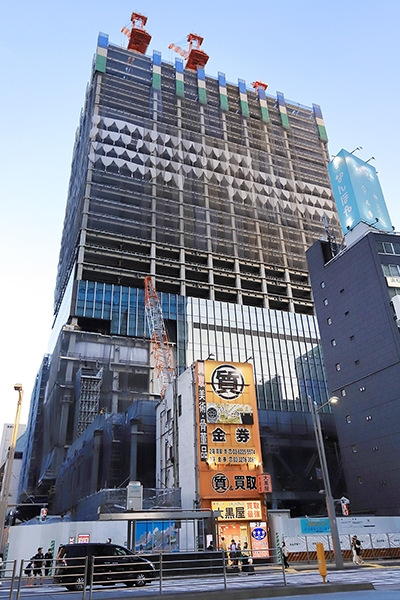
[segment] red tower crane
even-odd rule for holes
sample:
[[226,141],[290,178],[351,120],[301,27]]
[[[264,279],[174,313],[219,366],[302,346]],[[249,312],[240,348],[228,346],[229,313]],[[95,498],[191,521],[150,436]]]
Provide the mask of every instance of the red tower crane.
[[269,85],[261,81],[256,81],[252,83],[253,88],[257,91],[260,87],[261,88],[264,90],[266,90],[268,86]]
[[[132,13],[131,18],[132,24],[132,29],[130,30],[126,27],[121,28],[121,32],[129,37],[128,49],[136,51],[142,54],[146,53],[148,46],[151,40],[151,37],[149,33],[145,31],[144,27],[147,21],[147,17],[139,13]],[[138,22],[138,26],[136,25]]]
[[[187,36],[187,40],[189,43],[189,50],[187,51],[174,44],[170,44],[169,48],[173,50],[182,56],[187,60],[185,68],[193,70],[197,70],[197,67],[203,69],[207,62],[210,57],[203,51],[199,49],[203,41],[203,38],[196,34],[192,33]],[[193,43],[197,43],[196,47]]]
[[173,382],[175,378],[175,373],[173,365],[172,353],[169,344],[163,318],[161,304],[150,276],[145,277],[145,306],[146,316],[151,338],[151,344],[154,356],[155,367],[158,380],[161,398],[163,398],[167,385]]

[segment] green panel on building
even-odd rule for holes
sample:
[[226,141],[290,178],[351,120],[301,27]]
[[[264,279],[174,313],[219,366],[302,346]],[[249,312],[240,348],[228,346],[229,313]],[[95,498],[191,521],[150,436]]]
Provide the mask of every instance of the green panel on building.
[[248,103],[244,101],[241,100],[240,102],[241,106],[241,111],[243,116],[248,117],[249,117],[249,110]]
[[105,73],[106,71],[107,57],[96,54],[95,70],[97,71]]
[[176,80],[176,95],[182,97],[184,97],[184,82],[182,81]]
[[203,104],[207,104],[207,100],[206,91],[204,88],[200,88],[199,86],[198,91],[199,102]]
[[220,106],[222,110],[227,110],[229,109],[228,104],[228,99],[226,95],[220,94]]
[[327,134],[325,126],[318,125],[319,137],[320,135],[321,140],[325,141],[329,141],[328,140]]
[[289,127],[288,116],[286,114],[282,113],[281,114],[281,119],[282,125],[285,129],[289,129]]
[[153,72],[152,83],[153,87],[158,90],[161,90],[161,74]]
[[262,120],[267,123],[271,122],[270,121],[269,112],[268,113],[268,108],[266,107],[261,106],[261,110]]

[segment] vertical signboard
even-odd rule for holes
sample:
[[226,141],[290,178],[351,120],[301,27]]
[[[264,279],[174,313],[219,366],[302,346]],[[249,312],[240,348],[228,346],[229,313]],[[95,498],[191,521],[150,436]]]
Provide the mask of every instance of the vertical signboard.
[[215,361],[197,361],[196,366],[196,381],[198,404],[198,426],[200,486],[200,494],[203,498],[216,499],[251,498],[260,494],[257,484],[257,475],[262,474],[261,453],[257,409],[252,366],[247,363],[223,363]]
[[375,168],[352,154],[342,149],[331,162],[328,166],[332,186],[343,232],[343,234],[362,221],[384,231],[392,231],[392,225]]

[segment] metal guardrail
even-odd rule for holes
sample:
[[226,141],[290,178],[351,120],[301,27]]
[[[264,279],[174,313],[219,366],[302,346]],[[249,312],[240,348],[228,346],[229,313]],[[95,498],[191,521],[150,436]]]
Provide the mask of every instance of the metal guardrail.
[[184,553],[164,553],[149,555],[113,556],[70,558],[66,560],[54,559],[41,566],[31,559],[9,561],[3,565],[1,581],[10,585],[9,600],[20,600],[33,592],[32,587],[43,585],[46,589],[46,593],[60,593],[82,592],[82,600],[92,600],[93,596],[98,590],[97,586],[121,584],[140,587],[149,584],[153,585],[153,595],[161,595],[191,585],[196,586],[202,581],[211,579],[214,589],[233,589],[238,576],[255,576],[265,581],[265,576],[282,574],[282,582],[286,587],[286,578],[280,548],[264,550],[266,556],[259,556],[260,551],[248,551],[235,555],[230,552],[219,551]]

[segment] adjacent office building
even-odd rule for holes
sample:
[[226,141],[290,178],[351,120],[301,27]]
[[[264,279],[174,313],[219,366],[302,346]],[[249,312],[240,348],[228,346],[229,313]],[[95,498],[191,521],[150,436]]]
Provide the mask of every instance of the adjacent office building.
[[[307,393],[322,404],[328,392],[304,251],[325,231],[321,220],[324,212],[333,231],[340,229],[327,170],[327,137],[320,106],[309,108],[285,99],[284,94],[266,95],[266,85],[256,81],[253,88],[240,78],[236,84],[227,82],[224,74],[206,75],[203,68],[187,69],[180,58],[173,63],[163,61],[159,52],[148,55],[111,44],[106,34],[100,34],[93,68],[76,136],[55,291],[55,318],[44,385],[36,386],[35,401],[42,411],[36,422],[41,437],[40,456],[25,464],[26,490],[32,496],[46,494],[57,507],[59,490],[71,495],[70,503],[63,498],[63,508],[76,513],[80,500],[77,486],[63,488],[59,476],[68,481],[68,468],[74,469],[77,478],[85,478],[87,466],[80,449],[80,436],[98,436],[98,452],[104,457],[106,435],[97,415],[125,415],[119,427],[112,427],[114,445],[121,445],[131,431],[141,432],[150,409],[159,399],[145,318],[144,278],[151,274],[159,295],[178,374],[200,358],[253,363],[265,466],[273,479],[272,505],[310,514],[322,505],[314,439],[307,406]],[[141,435],[132,435],[134,465],[116,461],[105,480],[102,467],[85,488],[86,497],[103,487],[119,486],[141,470],[156,473],[151,453],[141,451]],[[328,451],[340,484],[341,473],[332,420],[326,408]],[[159,487],[154,477],[146,486]],[[133,417],[131,406],[139,401]],[[33,414],[29,427],[35,428]]]
[[400,413],[400,335],[400,235],[394,233],[375,171],[372,166],[345,151],[341,151],[330,165],[331,177],[347,246],[338,253],[327,240],[319,240],[307,251],[307,256],[331,393],[339,398],[334,411],[351,510],[352,514],[361,512],[382,515],[399,515],[400,466],[398,449]]

